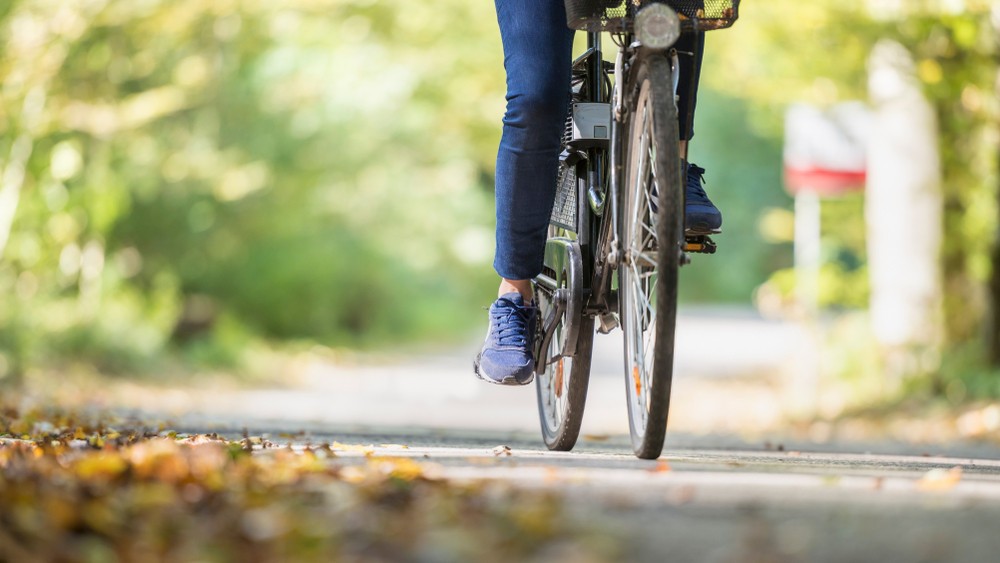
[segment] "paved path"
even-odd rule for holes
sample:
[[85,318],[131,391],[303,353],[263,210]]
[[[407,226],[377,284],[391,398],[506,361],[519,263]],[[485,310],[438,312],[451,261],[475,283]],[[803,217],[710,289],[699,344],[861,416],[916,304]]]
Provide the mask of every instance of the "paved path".
[[605,532],[625,560],[718,562],[865,561],[997,561],[1000,550],[1000,452],[988,444],[954,443],[924,444],[850,441],[818,444],[802,438],[789,438],[777,430],[803,370],[801,351],[808,348],[808,337],[794,326],[766,321],[746,312],[700,310],[681,315],[670,430],[664,455],[654,462],[633,458],[628,442],[618,336],[598,336],[592,381],[581,441],[573,453],[545,452],[540,442],[533,387],[515,389],[490,386],[473,378],[470,366],[476,343],[456,353],[334,363],[313,358],[298,366],[292,382],[282,389],[130,392],[109,399],[112,406],[175,419],[175,427],[193,432],[218,431],[238,438],[244,430],[296,447],[333,442],[352,445],[339,451],[334,463],[349,465],[401,457],[416,458],[429,476],[462,481],[500,481],[517,487],[559,494],[569,504],[565,517]]
[[[382,426],[417,426],[434,428],[512,431],[536,431],[538,423],[534,385],[521,388],[492,386],[474,378],[471,365],[479,344],[477,332],[465,347],[398,357],[341,358],[333,363],[319,355],[307,357],[289,374],[287,387],[207,393],[192,389],[159,390],[153,395],[130,390],[118,398],[143,410],[180,416],[198,412],[218,418],[269,419],[333,425]],[[795,379],[797,355],[806,336],[795,325],[765,320],[745,309],[694,309],[680,314],[671,420],[671,429],[696,433],[740,432],[774,426],[781,421]],[[628,433],[622,368],[621,331],[607,335],[597,335],[583,433],[605,435]]]
[[[321,443],[334,443],[336,465],[395,463],[387,460],[410,458],[422,464],[426,477],[473,483],[493,482],[563,498],[566,509],[557,517],[595,531],[623,560],[715,562],[898,561],[991,562],[1000,554],[1000,456],[995,450],[963,451],[958,447],[952,455],[908,455],[866,452],[856,445],[840,444],[839,451],[796,449],[797,444],[764,446],[734,442],[732,438],[674,435],[660,460],[646,461],[632,457],[625,437],[583,440],[573,453],[544,451],[533,434],[480,431],[465,432],[407,428],[308,428],[293,425],[271,428],[273,441],[302,448]],[[884,445],[884,452],[906,451],[907,445]],[[215,428],[236,437],[242,432],[232,428]],[[198,422],[190,430],[203,431],[206,427]],[[281,432],[303,432],[293,436]]]

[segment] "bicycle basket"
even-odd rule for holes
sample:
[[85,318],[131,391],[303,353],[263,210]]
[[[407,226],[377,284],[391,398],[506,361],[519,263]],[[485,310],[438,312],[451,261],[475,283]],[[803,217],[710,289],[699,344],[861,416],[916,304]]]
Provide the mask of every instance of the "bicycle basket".
[[737,20],[740,0],[565,0],[568,26],[574,29],[595,32],[603,31],[618,32],[630,32],[636,11],[644,6],[653,3],[665,3],[675,10],[681,18],[682,28],[686,31],[705,31],[730,27]]

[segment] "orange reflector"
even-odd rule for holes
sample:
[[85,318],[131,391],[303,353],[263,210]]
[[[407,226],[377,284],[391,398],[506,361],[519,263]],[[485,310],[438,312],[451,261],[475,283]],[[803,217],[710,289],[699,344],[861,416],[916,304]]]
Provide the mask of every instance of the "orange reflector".
[[638,366],[633,366],[632,373],[637,395],[641,395],[642,389],[642,385],[640,373]]
[[560,359],[556,365],[555,378],[555,393],[557,397],[561,397],[563,392],[564,364],[564,359],[560,357]]

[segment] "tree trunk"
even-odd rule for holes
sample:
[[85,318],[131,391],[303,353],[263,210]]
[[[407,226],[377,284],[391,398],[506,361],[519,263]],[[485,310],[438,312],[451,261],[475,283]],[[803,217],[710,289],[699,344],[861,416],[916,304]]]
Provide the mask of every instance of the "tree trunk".
[[874,109],[872,130],[869,140],[866,215],[871,291],[870,311],[874,335],[881,348],[889,386],[897,385],[904,377],[936,370],[942,337],[942,289],[940,255],[943,226],[941,170],[936,116],[916,77],[914,60],[907,49],[896,41],[882,40],[874,48],[870,61],[869,89]]
[[27,161],[32,151],[33,145],[31,138],[26,134],[22,134],[14,142],[0,172],[0,259],[2,259],[5,248],[9,238],[19,201],[21,188],[24,180]]

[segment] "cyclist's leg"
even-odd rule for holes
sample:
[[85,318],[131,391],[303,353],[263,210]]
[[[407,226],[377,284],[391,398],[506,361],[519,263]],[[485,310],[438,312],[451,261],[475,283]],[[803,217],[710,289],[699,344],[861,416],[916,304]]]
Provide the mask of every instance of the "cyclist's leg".
[[[678,114],[681,143],[681,158],[687,158],[687,142],[694,136],[694,117],[704,49],[704,33],[687,33],[682,35],[677,44],[678,51],[682,53],[680,57],[680,78],[678,86]],[[703,187],[705,169],[691,163],[686,174],[685,206],[685,227],[692,232],[708,232],[720,229],[722,224],[722,214],[708,197]]]
[[541,271],[546,233],[554,198],[560,143],[568,102],[573,33],[567,26],[563,0],[495,0],[504,53],[504,64],[507,76],[507,105],[496,167],[496,215],[497,219],[495,268],[502,278],[515,281],[531,279]]
[[697,99],[697,91],[699,86],[704,46],[704,33],[684,33],[677,43],[677,50],[682,53],[680,57],[680,78],[678,86],[678,113],[680,137],[682,141],[690,140],[694,134],[693,122]]
[[560,142],[568,104],[573,32],[567,27],[563,0],[495,0],[504,53],[504,64],[507,76],[507,105],[496,167],[496,215],[497,219],[495,268],[502,278],[500,296],[490,309],[490,328],[483,346],[474,363],[475,374],[486,381],[507,385],[523,385],[532,381],[534,368],[532,349],[537,311],[532,302],[529,280],[541,272],[547,228],[555,193]]

